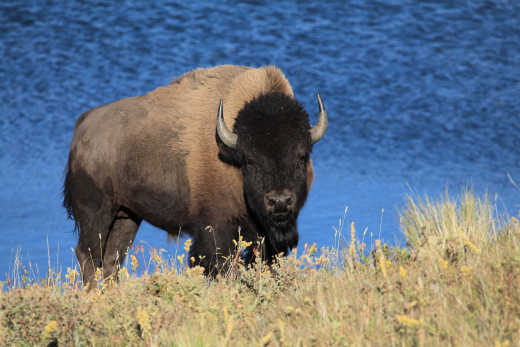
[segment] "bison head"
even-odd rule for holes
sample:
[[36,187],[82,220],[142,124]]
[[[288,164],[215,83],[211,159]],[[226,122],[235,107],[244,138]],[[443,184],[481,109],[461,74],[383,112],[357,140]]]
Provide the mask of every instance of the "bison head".
[[271,247],[274,254],[281,252],[285,253],[297,245],[298,237],[296,226],[296,219],[307,197],[311,179],[307,176],[313,174],[309,157],[313,145],[324,135],[327,125],[327,117],[319,93],[317,97],[319,106],[319,119],[317,124],[311,128],[308,115],[298,102],[293,97],[280,93],[269,93],[260,96],[245,104],[236,117],[233,133],[226,126],[223,119],[222,99],[218,111],[216,135],[220,150],[219,157],[226,162],[240,168],[243,176],[243,189],[249,214]]

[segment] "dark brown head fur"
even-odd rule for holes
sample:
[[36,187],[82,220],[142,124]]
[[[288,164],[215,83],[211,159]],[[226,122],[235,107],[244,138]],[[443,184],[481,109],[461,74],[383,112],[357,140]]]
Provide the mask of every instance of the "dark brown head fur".
[[238,136],[237,149],[231,150],[220,142],[220,155],[222,159],[240,168],[242,172],[245,200],[249,216],[258,226],[259,235],[267,237],[271,254],[286,253],[297,244],[298,236],[296,225],[297,216],[306,199],[308,193],[307,180],[307,167],[309,163],[309,156],[312,149],[309,132],[310,127],[307,113],[293,97],[285,94],[275,92],[261,95],[248,102],[238,114],[233,130]]

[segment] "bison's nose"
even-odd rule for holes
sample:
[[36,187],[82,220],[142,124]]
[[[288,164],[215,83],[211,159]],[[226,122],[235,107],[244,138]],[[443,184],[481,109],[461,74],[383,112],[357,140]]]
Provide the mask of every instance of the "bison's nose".
[[265,195],[264,199],[268,212],[273,213],[286,213],[290,211],[293,207],[295,202],[295,198],[294,194],[286,190],[282,191],[283,192],[277,191],[271,191]]

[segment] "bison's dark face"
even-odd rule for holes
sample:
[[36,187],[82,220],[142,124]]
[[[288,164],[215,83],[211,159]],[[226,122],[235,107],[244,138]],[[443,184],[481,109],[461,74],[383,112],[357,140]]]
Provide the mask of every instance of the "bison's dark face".
[[[309,156],[312,149],[312,144],[322,137],[326,127],[326,116],[320,100],[320,120],[314,129],[310,127],[308,115],[298,102],[291,97],[278,93],[270,93],[259,97],[246,104],[237,116],[233,132],[229,131],[222,122],[217,124],[217,139],[219,143],[221,159],[233,164],[241,169],[243,176],[243,185],[245,198],[249,212],[272,245],[281,252],[285,252],[296,245],[298,238],[296,227],[296,219],[308,195]],[[219,120],[222,116],[222,106],[219,110]]]

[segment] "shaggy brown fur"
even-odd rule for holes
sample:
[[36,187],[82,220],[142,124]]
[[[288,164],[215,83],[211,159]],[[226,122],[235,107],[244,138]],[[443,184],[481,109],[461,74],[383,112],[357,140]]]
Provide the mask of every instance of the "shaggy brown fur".
[[[65,195],[64,204],[71,217],[75,218],[79,231],[79,241],[76,250],[85,283],[91,283],[95,268],[102,266],[106,276],[114,274],[133,240],[140,223],[143,219],[175,236],[181,231],[194,235],[207,224],[218,228],[220,221],[238,220],[248,214],[243,189],[243,178],[241,170],[218,159],[219,148],[215,139],[215,125],[219,100],[223,99],[225,121],[232,130],[237,115],[247,102],[267,93],[281,93],[293,98],[293,90],[282,72],[274,66],[255,68],[226,65],[205,69],[197,69],[173,80],[170,85],[159,88],[143,96],[128,98],[86,112],[77,121],[71,146],[64,191]],[[306,184],[308,193],[313,179],[312,162],[307,160]]]

